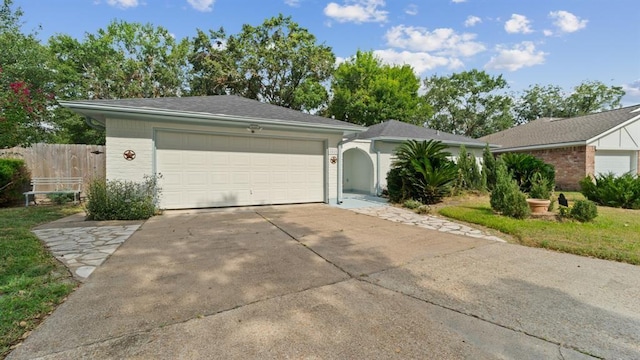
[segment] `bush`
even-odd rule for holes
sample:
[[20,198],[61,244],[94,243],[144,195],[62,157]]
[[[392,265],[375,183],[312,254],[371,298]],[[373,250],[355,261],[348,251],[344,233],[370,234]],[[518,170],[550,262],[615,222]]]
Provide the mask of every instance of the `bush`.
[[626,174],[616,177],[613,173],[597,175],[594,179],[587,177],[580,182],[581,192],[588,199],[600,205],[612,207],[618,207],[630,209],[640,209],[640,177],[636,175]]
[[446,147],[441,142],[432,140],[419,142],[414,140],[409,140],[396,149],[396,156],[392,164],[392,168],[387,175],[387,185],[390,201],[398,203],[408,199],[415,199],[425,204],[432,204],[438,202],[443,197],[451,193],[451,186],[456,178],[457,170],[456,165],[447,158],[452,155],[445,151]]
[[532,155],[523,153],[506,153],[500,156],[505,163],[509,172],[516,181],[522,192],[529,193],[536,173],[540,174],[543,178],[547,180],[547,186],[550,193],[555,187],[555,169],[552,164],[548,164]]
[[117,180],[108,181],[100,180],[95,180],[90,183],[87,193],[87,202],[85,210],[89,220],[136,220],[147,219],[154,215],[158,211],[157,204],[157,200],[159,199],[160,189],[157,184],[157,178],[146,176],[143,182],[137,182]]
[[455,186],[457,191],[470,190],[484,190],[483,181],[475,156],[467,152],[465,145],[461,145],[458,156],[457,163],[458,173]]
[[50,194],[47,194],[47,196],[54,204],[61,205],[67,204],[75,199],[73,193],[54,193]]
[[506,216],[512,217],[520,219],[530,216],[530,209],[526,201],[526,195],[521,192],[515,180],[513,180],[507,171],[506,165],[500,157],[496,163],[496,183],[490,197],[490,202],[492,209]]
[[387,192],[390,202],[395,203],[401,203],[405,199],[411,198],[410,194],[405,189],[403,178],[401,174],[404,170],[401,168],[392,168],[387,175]]
[[484,184],[486,189],[490,191],[495,187],[496,181],[496,160],[490,149],[488,142],[483,151],[483,162],[481,174],[482,176],[482,181]]
[[577,200],[574,204],[569,212],[570,217],[581,222],[588,222],[596,218],[598,214],[596,205],[594,202],[587,200]]
[[537,199],[541,199],[550,200],[552,192],[550,191],[548,179],[544,178],[540,173],[535,173],[531,182],[531,188],[529,194],[530,198]]
[[418,201],[411,199],[409,199],[404,201],[403,206],[409,209],[416,209],[422,205],[424,205]]
[[0,159],[0,207],[12,206],[24,200],[24,196],[23,193],[30,190],[30,174],[24,161],[20,159]]

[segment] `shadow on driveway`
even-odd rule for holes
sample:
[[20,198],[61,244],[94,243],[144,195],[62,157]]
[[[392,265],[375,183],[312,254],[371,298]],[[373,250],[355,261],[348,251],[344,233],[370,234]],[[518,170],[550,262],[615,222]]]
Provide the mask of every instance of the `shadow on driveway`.
[[[618,289],[612,305],[599,293],[613,291],[613,283],[589,282],[594,274],[621,282],[615,286],[640,288],[640,272],[637,267],[452,235],[391,222],[323,205],[303,205],[202,211],[172,212],[149,220],[8,358],[23,359],[43,356],[47,359],[88,358],[269,358],[294,357],[343,358],[497,358],[589,358],[585,355],[620,357],[640,353],[639,317],[635,293]],[[575,262],[588,264],[579,275],[579,289],[559,282],[566,272],[562,265]],[[549,278],[549,286],[540,285]]]

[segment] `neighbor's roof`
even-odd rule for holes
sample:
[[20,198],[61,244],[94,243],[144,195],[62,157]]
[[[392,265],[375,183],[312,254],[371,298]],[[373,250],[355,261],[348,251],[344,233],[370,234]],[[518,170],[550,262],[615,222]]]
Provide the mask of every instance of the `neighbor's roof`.
[[635,118],[640,118],[640,104],[613,110],[571,118],[543,118],[480,138],[480,140],[502,145],[502,150],[514,148],[571,144],[586,143],[615,128]]
[[60,101],[60,104],[86,116],[90,117],[104,124],[107,112],[112,115],[116,113],[123,115],[158,115],[189,118],[197,118],[201,120],[211,119],[263,123],[277,123],[285,125],[296,125],[320,128],[362,131],[366,128],[345,122],[305,113],[295,110],[233,95],[217,95],[211,96],[176,97],[123,99],[111,100]]
[[353,139],[361,139],[401,141],[412,139],[419,140],[436,140],[441,141],[446,144],[463,144],[470,146],[484,147],[487,142],[463,136],[448,133],[394,120],[388,120],[381,123],[371,126],[364,132],[356,134]]

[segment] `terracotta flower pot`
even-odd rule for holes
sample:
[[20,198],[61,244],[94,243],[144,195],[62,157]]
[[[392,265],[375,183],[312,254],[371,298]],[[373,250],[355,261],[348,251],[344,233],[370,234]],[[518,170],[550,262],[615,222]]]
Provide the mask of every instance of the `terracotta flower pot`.
[[538,214],[545,213],[547,212],[551,202],[550,200],[540,199],[528,199],[526,200],[531,210],[532,214]]

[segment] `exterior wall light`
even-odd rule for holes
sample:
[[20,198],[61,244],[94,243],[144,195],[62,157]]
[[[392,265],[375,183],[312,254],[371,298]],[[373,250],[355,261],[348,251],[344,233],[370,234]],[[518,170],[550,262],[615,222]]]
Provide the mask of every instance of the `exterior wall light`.
[[247,131],[250,131],[251,133],[255,133],[255,132],[263,130],[262,129],[262,127],[256,124],[251,124],[247,127]]

